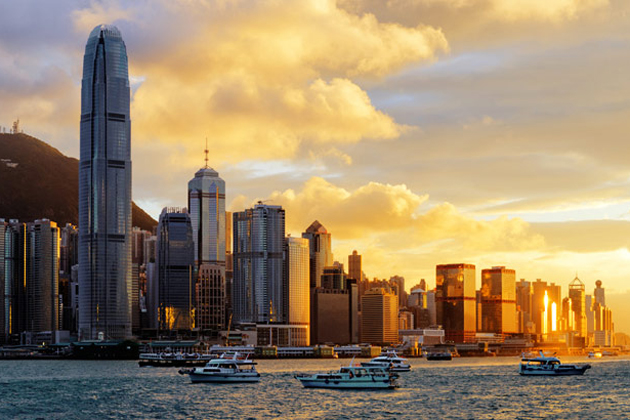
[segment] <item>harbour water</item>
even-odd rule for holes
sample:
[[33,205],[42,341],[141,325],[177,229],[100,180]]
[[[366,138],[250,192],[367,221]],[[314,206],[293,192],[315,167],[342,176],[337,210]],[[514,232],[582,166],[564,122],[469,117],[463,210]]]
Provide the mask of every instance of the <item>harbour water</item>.
[[139,368],[135,361],[90,361],[44,360],[0,361],[0,419],[264,419],[277,418],[300,419],[357,419],[361,418],[416,419],[630,419],[630,359],[615,357],[592,361],[584,358],[562,358],[563,362],[590,363],[594,367],[581,377],[522,377],[517,374],[518,357],[462,358],[447,362],[434,362],[412,358],[413,371],[401,374],[398,388],[391,391],[349,391],[304,389],[293,376],[296,372],[314,372],[336,369],[350,360],[260,360],[258,367],[263,379],[258,384],[192,384],[187,376],[178,375],[176,368]]

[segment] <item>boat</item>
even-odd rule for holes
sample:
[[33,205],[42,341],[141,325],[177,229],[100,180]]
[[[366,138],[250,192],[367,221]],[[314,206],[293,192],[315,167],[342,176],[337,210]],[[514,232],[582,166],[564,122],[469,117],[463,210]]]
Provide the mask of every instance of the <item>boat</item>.
[[538,375],[555,376],[578,375],[583,375],[586,371],[592,367],[588,364],[577,365],[571,364],[562,364],[558,358],[553,356],[545,356],[541,350],[540,355],[534,358],[523,358],[520,363],[519,368],[519,375]]
[[150,366],[157,367],[175,367],[198,366],[203,366],[210,360],[217,357],[215,355],[195,353],[183,353],[179,352],[175,353],[167,352],[162,352],[158,353],[140,353],[138,363],[140,367]]
[[603,354],[600,352],[589,352],[588,354],[588,358],[602,358]]
[[411,370],[411,367],[407,359],[397,356],[396,351],[389,351],[389,352],[382,354],[379,356],[372,359],[368,362],[363,362],[360,364],[364,367],[381,367],[389,370],[395,372],[407,372]]
[[331,371],[327,373],[305,374],[298,374],[294,377],[299,380],[305,388],[349,389],[392,389],[396,387],[395,381],[398,375],[387,370],[381,367],[366,367],[353,365],[351,361],[350,365],[341,367],[338,371]]
[[218,383],[239,383],[256,382],[260,381],[260,376],[255,367],[256,363],[247,357],[243,357],[237,352],[230,354],[224,353],[221,357],[210,360],[204,367],[197,367],[190,369],[180,369],[179,374],[188,374],[193,383],[205,382]]
[[440,350],[436,351],[428,351],[426,354],[426,358],[427,360],[442,361],[452,360],[453,356],[451,352],[447,350]]

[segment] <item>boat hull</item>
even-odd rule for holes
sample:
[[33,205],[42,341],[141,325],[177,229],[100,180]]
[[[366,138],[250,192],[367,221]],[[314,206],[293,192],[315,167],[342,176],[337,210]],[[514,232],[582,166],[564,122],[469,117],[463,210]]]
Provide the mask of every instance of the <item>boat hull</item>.
[[208,374],[204,374],[188,373],[192,383],[251,383],[260,381],[260,375],[258,374],[253,375],[249,374],[248,375],[244,375]]
[[342,380],[344,379],[336,380],[331,380],[313,379],[297,377],[297,378],[305,388],[314,388],[337,389],[392,389],[396,386],[388,379],[376,380],[372,381],[371,379],[367,380]]
[[387,369],[392,372],[409,372],[411,369],[410,365],[395,365],[391,366],[387,364],[374,363],[370,362],[363,362],[360,364],[364,367],[378,367],[382,368]]
[[584,366],[580,366],[570,367],[555,369],[538,369],[524,368],[520,369],[519,374],[525,376],[579,376],[584,374],[590,367],[590,365],[586,365]]

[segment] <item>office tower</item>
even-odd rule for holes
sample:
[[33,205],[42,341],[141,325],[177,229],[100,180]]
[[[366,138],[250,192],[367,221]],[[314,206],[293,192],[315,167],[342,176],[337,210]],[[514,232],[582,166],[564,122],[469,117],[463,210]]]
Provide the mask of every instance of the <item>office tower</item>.
[[577,276],[569,285],[569,297],[571,301],[571,308],[573,312],[575,324],[574,325],[574,329],[580,337],[587,337],[586,311],[585,292],[585,286]]
[[79,275],[80,305],[79,328],[80,339],[86,340],[99,338],[118,339],[131,336],[131,171],[130,148],[130,95],[126,46],[117,27],[99,24],[90,34],[86,45],[83,68],[80,133],[79,199]]
[[27,270],[26,282],[27,304],[27,326],[26,331],[35,332],[54,331],[59,329],[59,261],[60,239],[59,230],[55,222],[43,218],[27,225]]
[[151,235],[144,240],[144,247],[143,254],[144,264],[146,265],[149,263],[154,263],[156,258],[156,250],[157,236]]
[[232,245],[233,233],[232,234],[233,225],[232,212],[226,212],[226,253],[225,276],[225,317],[228,321],[232,312],[232,296],[233,274],[233,262]]
[[202,264],[214,264],[225,265],[226,251],[226,238],[225,183],[219,176],[218,172],[208,166],[208,150],[206,145],[205,166],[196,172],[194,178],[188,182],[188,207],[192,224],[193,237],[195,246],[195,264],[197,268]]
[[390,345],[398,342],[398,296],[382,288],[367,290],[362,299],[361,342],[382,345]]
[[146,239],[151,236],[151,232],[142,229],[137,227],[133,227],[132,232],[131,249],[132,280],[131,297],[131,306],[132,332],[139,333],[142,325],[141,320],[142,313],[141,312],[141,305],[146,293],[145,257],[144,256]]
[[356,279],[359,283],[362,279],[362,256],[358,254],[355,249],[352,254],[348,256],[348,278]]
[[531,284],[523,279],[515,284],[516,308],[516,314],[517,332],[521,334],[530,333],[534,332],[534,325],[531,318],[532,296],[532,291]]
[[321,288],[344,290],[346,289],[346,276],[344,272],[343,265],[335,262],[333,266],[325,267],[321,276]]
[[531,316],[535,329],[535,333],[543,340],[548,340],[550,334],[560,331],[560,325],[558,325],[558,316],[561,304],[561,287],[557,286],[553,283],[548,284],[538,279],[531,284],[532,295],[531,304]]
[[157,311],[157,329],[162,330],[188,330],[194,327],[193,311],[194,299],[194,280],[193,276],[194,262],[194,245],[192,237],[192,228],[189,214],[184,210],[173,208],[164,208],[160,216],[158,229],[156,267],[157,273],[157,306],[152,309]]
[[13,335],[26,331],[28,327],[27,312],[27,247],[27,231],[26,224],[22,223],[12,218],[9,222],[4,224],[4,276],[5,298],[5,333],[8,340]]
[[285,307],[284,312],[287,316],[286,323],[293,325],[302,325],[307,327],[304,331],[305,335],[297,341],[297,336],[293,344],[310,345],[310,335],[309,331],[310,321],[310,281],[309,258],[309,243],[307,239],[301,238],[295,238],[290,236],[285,238],[284,261],[284,273],[285,277],[284,282],[284,303]]
[[266,323],[270,322],[279,323],[285,322],[284,305],[283,270],[283,246],[285,235],[285,211],[279,206],[264,205],[260,202],[252,208],[241,212],[233,212],[233,287],[232,292],[233,322],[240,323]]
[[474,342],[476,332],[476,301],[475,278],[475,266],[471,264],[448,264],[436,266],[436,297],[437,323],[442,325],[445,332],[445,339],[457,343]]
[[407,301],[407,306],[414,316],[414,323],[413,328],[422,329],[436,325],[437,321],[436,318],[435,291],[426,291],[418,286],[416,288],[412,289]]
[[517,333],[516,316],[516,288],[515,271],[504,267],[494,267],[491,269],[483,269],[481,275],[481,321],[482,327],[481,331],[504,335]]
[[331,245],[331,235],[320,222],[316,220],[302,233],[302,237],[308,239],[309,243],[310,261],[310,288],[321,287],[321,277],[325,267],[329,267],[333,265],[333,257]]
[[226,313],[225,309],[226,303],[225,270],[225,266],[218,264],[202,264],[199,268],[198,278],[196,286],[196,305],[195,309],[196,321],[196,326],[201,331],[207,333],[212,333],[220,330],[226,327]]
[[598,303],[603,306],[606,306],[605,299],[605,290],[602,286],[602,281],[597,279],[596,283],[596,287],[594,290],[594,295],[595,303]]
[[351,299],[349,290],[317,288],[312,289],[310,306],[311,304],[311,310],[310,324],[311,332],[310,341],[311,345],[330,343],[337,344],[348,344],[353,342],[350,329]]

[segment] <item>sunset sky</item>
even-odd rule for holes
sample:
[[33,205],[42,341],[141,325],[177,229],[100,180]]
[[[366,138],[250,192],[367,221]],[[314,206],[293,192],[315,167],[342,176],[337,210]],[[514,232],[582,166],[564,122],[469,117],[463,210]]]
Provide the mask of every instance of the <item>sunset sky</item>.
[[163,206],[186,206],[187,182],[204,163],[203,149],[208,138],[210,164],[226,180],[228,209],[239,212],[260,199],[287,209],[287,231],[297,237],[316,218],[332,233],[335,258],[345,264],[353,248],[363,255],[364,271],[370,278],[403,275],[409,288],[424,278],[434,287],[436,263],[475,263],[478,277],[482,269],[501,264],[516,270],[517,279],[542,280],[566,286],[577,274],[591,294],[597,279],[602,279],[617,331],[630,332],[630,1],[624,0],[251,0],[40,1],[0,2],[0,125],[7,127],[18,117],[25,132],[46,141],[67,155],[78,157],[81,77],[85,44],[92,27],[102,23],[115,24],[122,33],[129,57],[131,86],[133,199],[156,218]]

